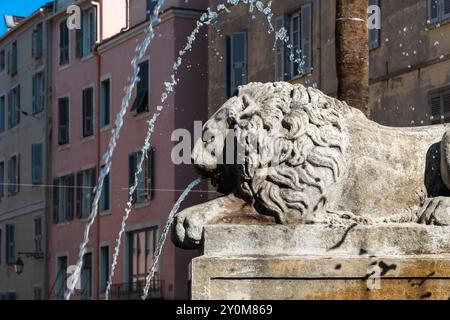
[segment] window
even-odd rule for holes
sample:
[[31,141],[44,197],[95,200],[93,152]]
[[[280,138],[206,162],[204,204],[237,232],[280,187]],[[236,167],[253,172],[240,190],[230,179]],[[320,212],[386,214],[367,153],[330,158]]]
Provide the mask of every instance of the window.
[[100,249],[100,289],[103,294],[106,291],[107,283],[109,279],[110,268],[109,257],[109,246],[102,246]]
[[[154,153],[152,148],[148,152],[147,157],[145,157],[143,165],[143,169],[137,177],[138,181],[137,189],[135,191],[133,195],[133,203],[143,203],[151,199],[153,195],[153,163]],[[137,152],[129,155],[129,182],[130,188],[134,185],[135,181],[137,165],[141,158],[141,152]]]
[[45,99],[45,91],[44,76],[44,72],[42,71],[35,74],[32,79],[32,108],[33,114],[39,113],[40,112],[44,109]]
[[1,96],[0,99],[0,133],[4,132],[5,130],[5,96]]
[[129,238],[130,244],[129,248],[130,268],[129,266],[130,273],[130,277],[129,281],[132,283],[140,282],[145,280],[146,274],[152,265],[153,261],[153,254],[156,248],[158,227],[148,229],[129,233]]
[[8,128],[12,128],[19,124],[20,122],[20,115],[21,111],[20,106],[20,85],[9,91],[8,98]]
[[17,194],[19,191],[19,182],[20,168],[19,155],[14,155],[9,159],[8,164],[8,195],[11,196]]
[[106,126],[110,124],[110,107],[111,109],[110,102],[110,93],[111,95],[110,86],[110,79],[106,79],[101,82],[101,86],[100,107],[100,122],[102,127]]
[[77,186],[76,190],[77,194],[76,201],[76,213],[78,218],[87,218],[90,214],[93,198],[93,191],[97,181],[96,171],[95,167],[87,170],[81,171],[77,173]]
[[34,185],[38,185],[42,184],[43,180],[43,144],[44,143],[40,142],[38,143],[32,144],[32,153],[32,184]]
[[65,97],[63,98],[58,99],[58,142],[59,146],[68,144],[70,140],[70,136],[69,131],[70,133],[69,119],[70,115],[69,110],[69,98]]
[[134,111],[138,114],[149,111],[149,64],[147,60],[139,64],[139,72],[138,76],[140,80],[137,85],[136,98],[130,111]]
[[83,138],[88,137],[94,135],[94,101],[93,88],[88,88],[83,90],[82,95],[82,115],[83,121],[82,125],[83,131]]
[[70,53],[69,45],[70,47],[69,34],[69,30],[67,26],[67,20],[65,19],[59,23],[59,62],[60,66],[62,66],[68,64],[70,60]]
[[[276,24],[278,30],[284,27],[287,31],[287,35],[289,35],[290,43],[288,44],[281,40],[277,41],[276,48],[276,81],[285,81],[312,73],[313,68],[312,49],[312,3],[303,5],[300,11],[290,16],[285,15],[277,17]],[[293,58],[291,59],[292,54]]]
[[32,56],[36,59],[40,59],[43,55],[43,24],[39,23],[33,31],[32,38]]
[[3,72],[5,69],[6,61],[5,50],[1,50],[0,53],[0,72]]
[[427,0],[428,19],[427,23],[430,25],[435,25],[444,22],[449,19],[450,19],[450,0]]
[[69,175],[54,179],[53,184],[53,223],[61,223],[73,220],[74,195],[73,191],[74,187],[74,175]]
[[[380,47],[381,31],[380,29],[373,28],[369,28],[368,33],[369,31],[369,49],[374,49]],[[369,6],[375,5],[379,7],[380,7],[380,0],[369,0]],[[369,17],[370,16],[375,13],[369,13]]]
[[444,88],[446,89],[441,89],[430,94],[431,121],[431,125],[432,124],[450,123],[450,88]]
[[88,253],[83,256],[83,265],[81,271],[80,281],[81,289],[81,295],[82,299],[87,299],[91,298],[92,294],[92,253]]
[[2,160],[0,163],[0,200],[5,196],[4,191],[5,180],[4,173],[4,163]]
[[15,40],[12,44],[11,50],[8,53],[8,75],[9,73],[12,77],[13,76],[17,74],[17,65],[18,63],[17,58],[18,52],[17,47],[17,43]]
[[36,216],[34,220],[34,252],[39,253],[39,254],[43,253],[42,238],[43,233],[42,230],[42,216]]
[[111,210],[110,209],[110,190],[111,186],[110,181],[110,173],[109,173],[105,176],[100,201],[100,209],[102,212]]
[[13,224],[7,224],[6,227],[6,262],[9,264],[13,264],[16,260],[16,253],[15,242],[16,244],[15,225]]
[[239,33],[234,33],[230,36],[226,38],[226,55],[227,59],[226,76],[227,78],[226,93],[228,97],[232,96],[237,94],[237,90],[238,86],[247,84],[248,79],[247,72],[247,36],[246,32],[237,32]]
[[87,10],[86,10],[81,13],[82,24],[81,29],[76,29],[76,47],[77,57],[80,58],[92,53],[93,47],[97,40],[97,26],[96,11],[95,7],[93,7]]
[[57,299],[64,299],[64,296],[67,289],[67,270],[68,260],[66,256],[59,256],[61,257],[57,257],[57,265],[56,269],[57,273],[55,282],[56,294]]

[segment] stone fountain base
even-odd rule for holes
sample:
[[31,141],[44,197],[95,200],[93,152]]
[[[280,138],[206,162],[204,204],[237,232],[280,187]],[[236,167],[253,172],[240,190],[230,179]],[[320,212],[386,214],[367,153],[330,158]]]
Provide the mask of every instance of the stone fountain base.
[[371,299],[450,299],[450,227],[438,227],[413,224],[374,226],[331,227],[321,225],[277,226],[235,225],[210,225],[205,228],[204,255],[193,260],[191,264],[191,276],[192,298],[196,300],[203,299],[227,300],[232,299],[266,300],[275,299],[344,299],[348,300]]

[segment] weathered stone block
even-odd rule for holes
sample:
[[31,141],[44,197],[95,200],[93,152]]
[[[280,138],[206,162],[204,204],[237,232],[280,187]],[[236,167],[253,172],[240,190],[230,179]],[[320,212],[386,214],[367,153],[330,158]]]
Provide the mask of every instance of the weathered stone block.
[[205,240],[204,255],[193,260],[191,265],[192,299],[373,299],[450,299],[450,254],[449,227],[428,227],[411,224],[405,225],[340,228],[316,225],[287,226],[223,225],[206,226],[205,231]]

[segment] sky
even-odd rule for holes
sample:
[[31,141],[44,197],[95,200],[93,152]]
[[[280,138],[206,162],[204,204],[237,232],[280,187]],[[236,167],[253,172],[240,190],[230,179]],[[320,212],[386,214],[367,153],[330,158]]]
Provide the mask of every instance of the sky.
[[0,0],[0,35],[7,31],[4,22],[4,14],[10,14],[20,16],[27,16],[33,12],[41,6],[50,1],[51,0]]

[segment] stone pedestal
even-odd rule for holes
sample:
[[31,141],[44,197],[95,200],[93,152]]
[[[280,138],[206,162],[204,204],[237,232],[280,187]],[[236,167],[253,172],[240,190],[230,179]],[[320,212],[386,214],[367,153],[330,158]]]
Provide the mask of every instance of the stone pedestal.
[[192,299],[252,299],[433,299],[450,299],[450,227],[437,227],[406,224],[400,225],[334,227],[316,225],[284,226],[212,225],[205,228],[204,255],[193,260],[191,264]]

